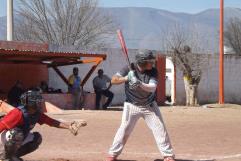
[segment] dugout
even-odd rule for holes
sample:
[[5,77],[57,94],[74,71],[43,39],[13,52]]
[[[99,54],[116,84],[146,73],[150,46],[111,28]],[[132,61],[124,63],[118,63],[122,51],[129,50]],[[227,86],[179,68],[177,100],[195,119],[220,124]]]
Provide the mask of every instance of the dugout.
[[[49,45],[47,44],[32,43],[28,42],[8,41],[0,41],[0,98],[5,100],[8,92],[17,80],[20,80],[23,84],[25,88],[29,88],[39,86],[40,82],[44,81],[48,82],[49,77],[48,68],[52,68],[65,83],[68,84],[67,78],[64,75],[58,68],[59,67],[78,64],[92,64],[91,68],[86,75],[82,77],[81,87],[83,87],[91,75],[99,64],[106,59],[106,54],[87,53],[67,52],[53,52],[49,51]],[[63,105],[63,103],[71,104],[71,98],[70,94],[66,93],[62,93],[54,94],[43,94],[44,97],[47,103],[46,106],[53,106],[54,103],[59,107],[65,107],[69,105]]]

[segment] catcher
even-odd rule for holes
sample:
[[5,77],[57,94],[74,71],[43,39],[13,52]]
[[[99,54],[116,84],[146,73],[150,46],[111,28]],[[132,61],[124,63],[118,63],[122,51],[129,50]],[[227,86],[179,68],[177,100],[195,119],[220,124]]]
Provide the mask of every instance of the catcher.
[[[82,126],[86,126],[87,124],[85,121],[68,123],[61,122],[57,120],[51,118],[41,112],[43,101],[42,97],[40,93],[36,91],[28,91],[22,94],[20,99],[21,101],[21,106],[13,109],[3,117],[0,121],[0,133],[1,137],[0,144],[0,160],[9,161],[17,161],[22,160],[20,157],[37,150],[42,141],[41,133],[35,132],[30,132],[34,127],[36,123],[42,124],[46,124],[53,127],[65,129],[69,130],[74,135],[78,135],[78,129]],[[4,102],[0,100],[0,106]]]

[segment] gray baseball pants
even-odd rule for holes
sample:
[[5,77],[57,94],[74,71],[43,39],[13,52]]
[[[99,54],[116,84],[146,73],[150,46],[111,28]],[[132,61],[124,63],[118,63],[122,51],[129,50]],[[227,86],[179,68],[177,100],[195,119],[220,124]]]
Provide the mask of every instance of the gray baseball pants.
[[113,156],[117,156],[120,155],[129,136],[133,130],[136,123],[141,117],[144,119],[147,125],[152,131],[159,150],[164,157],[169,156],[174,156],[173,150],[170,142],[169,137],[164,124],[160,111],[156,103],[157,102],[153,102],[151,105],[145,106],[137,106],[127,102],[125,102],[122,117],[122,121],[120,126],[114,138],[113,144],[112,145],[109,151],[109,155]]

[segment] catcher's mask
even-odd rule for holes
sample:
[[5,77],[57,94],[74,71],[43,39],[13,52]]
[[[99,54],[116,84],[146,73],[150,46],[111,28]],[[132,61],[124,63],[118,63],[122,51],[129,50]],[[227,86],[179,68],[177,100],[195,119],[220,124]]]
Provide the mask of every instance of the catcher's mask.
[[153,64],[155,63],[155,59],[156,59],[152,51],[148,50],[140,50],[138,54],[137,54],[135,58],[138,65],[143,66],[144,66],[148,63],[152,63]]
[[40,110],[42,105],[43,99],[39,91],[34,91],[30,90],[26,92],[20,96],[21,104],[26,107],[30,107],[37,110]]

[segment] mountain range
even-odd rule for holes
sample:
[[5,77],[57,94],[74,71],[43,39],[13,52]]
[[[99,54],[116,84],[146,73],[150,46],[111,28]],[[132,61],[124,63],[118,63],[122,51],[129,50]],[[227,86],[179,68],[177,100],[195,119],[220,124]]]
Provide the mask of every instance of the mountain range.
[[[161,40],[162,42],[165,35],[165,30],[172,29],[175,24],[180,24],[185,28],[185,32],[188,34],[189,29],[194,27],[198,32],[199,37],[202,43],[202,47],[207,49],[211,52],[218,52],[219,30],[219,9],[210,9],[194,14],[172,12],[164,10],[151,8],[127,7],[122,8],[101,8],[101,10],[107,14],[111,15],[114,22],[123,32],[128,48],[145,48],[157,50],[161,50]],[[224,17],[224,21],[227,25],[228,20],[233,17],[241,17],[241,8],[225,8]],[[3,40],[6,38],[6,17],[0,17],[0,39]],[[110,47],[120,47],[116,35],[112,35],[114,40]]]

